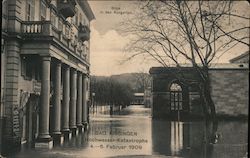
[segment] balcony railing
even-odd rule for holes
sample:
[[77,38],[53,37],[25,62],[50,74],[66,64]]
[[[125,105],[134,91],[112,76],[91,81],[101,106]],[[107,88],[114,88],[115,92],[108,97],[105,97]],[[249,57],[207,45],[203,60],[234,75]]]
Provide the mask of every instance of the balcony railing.
[[59,0],[58,7],[59,12],[60,12],[65,18],[72,17],[76,14],[75,7],[76,3],[75,0]]
[[81,25],[80,23],[78,34],[79,39],[84,42],[84,41],[88,41],[90,38],[90,30],[88,26],[84,25]]
[[[44,39],[44,38],[49,39],[46,37],[50,36],[54,38],[52,39],[57,39],[57,41],[61,43],[71,50],[73,52],[82,58],[85,59],[86,57],[81,54],[83,54],[87,53],[88,49],[87,51],[85,47],[83,47],[81,43],[83,41],[78,41],[78,39],[72,35],[73,36],[68,35],[66,32],[60,31],[55,27],[52,25],[51,21],[23,21],[21,25],[21,35],[27,39],[32,39],[36,38],[37,39],[41,38]],[[88,39],[89,39],[89,33],[88,34]],[[83,37],[86,39],[87,37]],[[89,28],[84,28],[87,29]],[[87,31],[90,32],[89,30]]]
[[21,28],[21,32],[26,35],[48,35],[48,36],[52,35],[51,22],[49,21],[26,21],[22,22]]

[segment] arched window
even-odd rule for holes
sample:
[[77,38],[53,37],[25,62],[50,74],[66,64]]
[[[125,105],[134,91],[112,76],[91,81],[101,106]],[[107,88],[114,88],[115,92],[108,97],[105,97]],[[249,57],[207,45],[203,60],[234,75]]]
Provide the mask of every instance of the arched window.
[[180,85],[176,83],[172,83],[170,87],[170,110],[172,111],[176,111],[183,110],[182,101],[182,89]]
[[170,91],[182,91],[181,86],[180,85],[176,83],[172,83],[170,89]]

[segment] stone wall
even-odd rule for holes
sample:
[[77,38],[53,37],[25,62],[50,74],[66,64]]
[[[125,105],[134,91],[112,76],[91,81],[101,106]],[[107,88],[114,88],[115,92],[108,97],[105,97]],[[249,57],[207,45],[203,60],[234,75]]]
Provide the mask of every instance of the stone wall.
[[246,116],[248,115],[249,95],[249,69],[245,68],[241,68],[243,69],[213,69],[209,71],[210,76],[211,80],[212,93],[212,97],[216,107],[216,111],[218,115],[231,116]]

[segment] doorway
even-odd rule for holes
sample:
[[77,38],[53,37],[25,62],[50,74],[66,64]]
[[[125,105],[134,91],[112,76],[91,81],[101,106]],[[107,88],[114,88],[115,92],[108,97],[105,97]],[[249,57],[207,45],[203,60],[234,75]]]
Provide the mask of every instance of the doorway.
[[32,94],[28,97],[27,101],[22,107],[19,112],[20,118],[21,136],[21,143],[23,144],[32,145],[36,137],[35,135],[36,135],[38,127],[37,121],[38,111],[39,97],[33,94]]

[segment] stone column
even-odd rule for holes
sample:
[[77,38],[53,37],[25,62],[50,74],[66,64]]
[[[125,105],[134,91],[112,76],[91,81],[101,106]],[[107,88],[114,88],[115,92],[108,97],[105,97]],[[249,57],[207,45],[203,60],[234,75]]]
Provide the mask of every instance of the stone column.
[[36,148],[52,148],[53,146],[53,144],[51,136],[49,134],[49,110],[50,88],[50,65],[51,57],[47,56],[43,56],[42,59],[42,72],[41,91],[41,101],[39,119],[39,132],[37,141],[35,145]]
[[87,101],[86,90],[87,86],[86,83],[87,77],[85,74],[83,77],[83,101],[82,106],[83,104],[82,112],[83,110],[82,115],[82,122],[85,127],[87,124]]
[[63,77],[63,98],[62,115],[62,131],[64,134],[65,137],[67,135],[70,134],[69,125],[69,106],[70,90],[70,68],[67,66],[65,66]]
[[55,92],[54,99],[53,116],[53,124],[54,126],[52,127],[53,135],[54,140],[59,141],[59,144],[62,144],[63,140],[62,138],[63,138],[61,134],[61,101],[61,68],[61,62],[57,62],[56,64],[55,77]]
[[77,79],[77,73],[75,69],[72,69],[71,78],[70,94],[70,113],[69,126],[72,132],[75,133],[77,125],[76,127],[76,99],[77,87],[76,83]]
[[77,125],[80,131],[81,131],[82,127],[82,73],[80,72],[78,73],[78,77],[77,92],[78,92],[77,95]]

